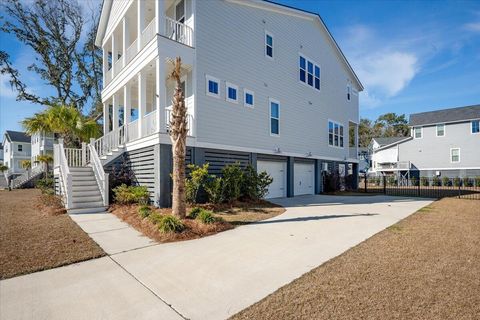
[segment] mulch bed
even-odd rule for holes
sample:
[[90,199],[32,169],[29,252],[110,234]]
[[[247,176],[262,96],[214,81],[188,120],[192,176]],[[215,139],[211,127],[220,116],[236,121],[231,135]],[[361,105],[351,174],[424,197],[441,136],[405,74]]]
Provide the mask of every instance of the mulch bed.
[[[62,210],[42,202],[42,210],[38,210],[40,193],[37,189],[24,189],[9,191],[0,191],[0,279],[5,279],[20,275],[61,266],[106,255],[102,250],[67,214],[61,214]],[[57,201],[48,197],[48,201]]]
[[[255,202],[237,202],[217,205],[209,204],[197,205],[208,210],[212,210],[215,217],[220,218],[217,222],[210,224],[205,224],[193,219],[183,219],[182,222],[186,228],[181,232],[162,233],[154,223],[150,219],[141,217],[138,212],[140,205],[121,205],[115,204],[110,206],[109,211],[121,219],[129,224],[137,230],[150,238],[162,243],[188,240],[200,238],[211,235],[231,229],[236,226],[266,219],[276,216],[284,212],[284,208],[271,203],[267,201],[262,200]],[[164,208],[160,209],[151,207],[152,211],[164,215],[172,213],[171,208]],[[188,213],[192,208],[187,208]]]
[[480,201],[445,198],[424,208],[393,226],[381,232],[341,255],[316,268],[257,303],[237,314],[231,319],[480,319]]

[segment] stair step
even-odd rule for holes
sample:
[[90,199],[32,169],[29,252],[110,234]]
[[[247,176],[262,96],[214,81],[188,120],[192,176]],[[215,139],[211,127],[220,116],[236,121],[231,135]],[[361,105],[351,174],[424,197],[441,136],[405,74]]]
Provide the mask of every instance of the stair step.
[[[82,190],[83,189],[75,189],[75,186],[73,189],[73,197],[81,197],[96,196],[100,194],[98,188],[90,188]],[[81,188],[83,188],[82,186]]]
[[72,186],[72,189],[74,193],[77,192],[87,192],[94,191],[99,192],[98,186],[97,184],[85,185],[78,185],[78,182],[77,184]]
[[96,180],[76,180],[72,182],[74,188],[78,186],[97,186],[97,184]]
[[96,181],[95,177],[92,173],[91,175],[72,175],[72,179],[74,182],[79,181]]
[[87,171],[85,172],[90,172],[92,171],[92,167],[88,166],[84,166],[86,167],[69,167],[70,172],[83,172]]
[[98,195],[90,196],[73,196],[72,201],[73,204],[91,202],[101,202],[103,201],[102,196],[97,194]]
[[94,175],[93,171],[91,170],[89,171],[77,171],[71,172],[73,177],[81,177],[86,176],[93,177]]
[[94,213],[98,213],[105,212],[106,214],[106,207],[100,206],[101,207],[91,208],[83,208],[71,209],[67,210],[67,213],[70,214],[79,214]]
[[70,209],[77,209],[92,208],[103,207],[103,201],[96,201],[94,202],[86,202],[72,203],[72,208]]

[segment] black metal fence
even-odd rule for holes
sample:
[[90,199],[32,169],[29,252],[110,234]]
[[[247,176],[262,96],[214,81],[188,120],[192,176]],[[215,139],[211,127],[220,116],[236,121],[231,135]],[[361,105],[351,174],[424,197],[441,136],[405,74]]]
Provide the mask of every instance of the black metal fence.
[[371,193],[378,193],[397,196],[420,197],[432,198],[455,197],[466,199],[473,199],[480,200],[480,177],[472,178],[459,178],[437,177],[420,177],[420,179],[414,177],[398,179],[396,176],[384,176],[372,177],[364,176],[359,179],[359,191]]

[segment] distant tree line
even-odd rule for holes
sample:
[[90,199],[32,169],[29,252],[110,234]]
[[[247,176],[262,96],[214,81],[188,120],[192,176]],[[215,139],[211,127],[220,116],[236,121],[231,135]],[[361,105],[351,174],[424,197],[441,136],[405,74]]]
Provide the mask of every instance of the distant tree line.
[[377,137],[403,137],[409,135],[409,129],[408,122],[405,115],[406,114],[398,115],[395,113],[387,113],[379,116],[375,121],[365,118],[361,118],[358,129],[358,139],[360,147],[366,147],[371,143],[372,138]]

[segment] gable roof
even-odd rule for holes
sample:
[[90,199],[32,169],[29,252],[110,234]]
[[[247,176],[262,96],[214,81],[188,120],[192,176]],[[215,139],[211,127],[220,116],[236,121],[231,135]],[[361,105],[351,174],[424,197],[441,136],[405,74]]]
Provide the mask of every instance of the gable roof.
[[31,143],[31,138],[24,132],[15,131],[7,130],[5,133],[6,138],[11,142],[18,142]]
[[467,120],[480,119],[480,104],[470,106],[453,108],[441,110],[426,112],[418,113],[410,115],[410,126],[415,126],[432,124],[453,122],[457,122]]
[[394,144],[398,142],[406,139],[410,137],[378,137],[376,138],[372,138],[380,145],[378,146],[383,147],[389,145]]
[[[312,18],[317,20],[332,42],[334,47],[341,59],[345,64],[349,72],[350,72],[359,88],[359,92],[364,90],[363,85],[356,74],[328,28],[319,14],[290,6],[277,3],[270,0],[226,0],[228,1],[237,3],[243,5],[248,5],[250,4],[259,7],[268,8],[273,8],[285,12],[291,12]],[[109,16],[113,0],[103,0],[101,14],[97,28],[97,32],[95,41],[95,45],[100,47],[102,44],[102,40],[105,35],[107,27]]]

